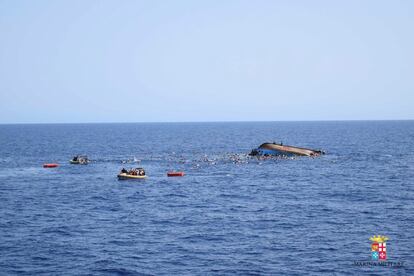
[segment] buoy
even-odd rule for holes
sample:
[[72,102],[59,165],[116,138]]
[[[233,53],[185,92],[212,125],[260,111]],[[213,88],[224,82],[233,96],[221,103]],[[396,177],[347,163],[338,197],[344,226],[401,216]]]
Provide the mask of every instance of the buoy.
[[47,163],[42,165],[44,166],[42,167],[47,168],[54,168],[60,166],[58,164],[54,163]]
[[181,171],[176,172],[172,171],[168,172],[167,171],[167,176],[170,177],[181,177],[185,175],[185,173]]

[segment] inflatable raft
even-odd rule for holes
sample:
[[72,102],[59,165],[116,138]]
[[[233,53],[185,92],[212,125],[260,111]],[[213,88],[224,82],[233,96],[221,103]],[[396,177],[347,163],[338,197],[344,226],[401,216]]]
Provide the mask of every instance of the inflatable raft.
[[170,177],[181,177],[185,175],[185,173],[181,171],[169,171],[171,172],[167,172],[167,176]]
[[117,174],[119,175],[117,176],[119,180],[123,180],[136,179],[144,179],[148,177],[145,175],[133,175],[125,173],[119,173],[121,174]]
[[87,156],[85,155],[78,155],[74,157],[74,158],[70,160],[70,164],[76,164],[85,165],[89,163],[90,162]]
[[54,168],[60,166],[58,164],[54,163],[45,163],[47,164],[43,164],[43,168]]
[[78,164],[85,165],[89,163],[89,161],[84,161],[76,160],[78,161],[70,160],[70,164]]

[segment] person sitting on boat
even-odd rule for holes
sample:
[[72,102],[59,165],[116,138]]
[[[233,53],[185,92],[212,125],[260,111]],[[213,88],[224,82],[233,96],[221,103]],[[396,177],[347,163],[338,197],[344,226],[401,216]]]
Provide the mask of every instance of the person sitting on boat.
[[143,169],[139,169],[139,174],[140,176],[144,176],[145,175],[145,171]]
[[123,173],[127,174],[129,172],[124,168],[122,168],[121,173]]
[[76,157],[73,157],[73,161],[76,161],[74,162],[78,161],[78,156],[74,156]]

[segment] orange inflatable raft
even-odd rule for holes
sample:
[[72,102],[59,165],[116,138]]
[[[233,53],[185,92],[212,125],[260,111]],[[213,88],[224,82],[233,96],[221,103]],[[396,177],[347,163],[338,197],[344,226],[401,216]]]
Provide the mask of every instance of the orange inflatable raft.
[[46,168],[54,168],[60,166],[58,164],[54,163],[47,163],[43,164],[43,167]]
[[185,173],[181,171],[169,171],[171,172],[167,172],[167,176],[170,177],[181,177],[185,175]]

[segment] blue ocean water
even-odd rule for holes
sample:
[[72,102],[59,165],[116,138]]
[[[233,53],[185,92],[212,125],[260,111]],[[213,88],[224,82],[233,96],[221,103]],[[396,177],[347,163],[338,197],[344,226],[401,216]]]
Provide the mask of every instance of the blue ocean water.
[[[0,274],[132,275],[141,274],[157,275],[296,274],[358,274],[366,272],[386,274],[414,274],[414,187],[414,121],[363,121],[353,122],[182,123],[23,125],[0,125]],[[285,144],[324,149],[327,154],[318,158],[308,158],[259,160],[245,155],[265,141],[281,141]],[[387,248],[388,261],[404,262],[403,268],[354,266],[354,261],[369,261],[371,257],[369,237],[380,234],[388,236]],[[118,181],[116,176],[121,168],[143,166],[149,177],[143,181]],[[80,153],[86,154],[94,161],[86,166],[69,165],[69,158]],[[166,172],[171,169],[184,170],[187,175],[181,178],[166,178]],[[42,163],[59,162],[60,168],[42,169]]]

